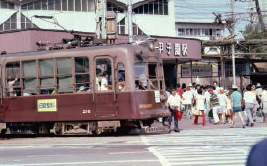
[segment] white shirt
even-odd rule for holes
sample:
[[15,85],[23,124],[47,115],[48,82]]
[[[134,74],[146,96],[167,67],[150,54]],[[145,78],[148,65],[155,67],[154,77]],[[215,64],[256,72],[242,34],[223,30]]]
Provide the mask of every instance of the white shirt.
[[263,90],[262,95],[262,97],[263,101],[267,102],[267,90]]
[[180,96],[176,94],[175,96],[171,95],[168,97],[167,103],[171,106],[180,107],[180,104],[181,100]]
[[108,85],[108,82],[106,78],[102,78],[101,81],[101,86],[100,90],[103,91],[107,90],[109,89],[105,86]]
[[256,91],[258,94],[258,95],[262,96],[262,92],[263,92],[262,88],[257,88]]
[[191,104],[192,102],[192,100],[193,96],[191,91],[187,91],[185,92],[184,92],[182,96],[183,96],[183,99],[182,104]]
[[209,105],[210,101],[210,94],[207,90],[204,95],[204,97],[206,101],[206,103],[208,103]]
[[202,95],[197,94],[195,97],[196,99],[196,109],[199,110],[204,110],[204,96]]
[[15,82],[16,81],[9,81],[8,84],[8,88],[9,92],[13,92],[13,86]]
[[100,91],[100,84],[99,84],[101,80],[101,77],[96,77],[96,82],[97,90]]
[[253,104],[255,102],[256,98],[256,94],[250,91],[248,91],[244,93],[244,97],[245,103],[249,103]]
[[218,96],[220,106],[222,106],[226,107],[227,105],[227,98],[226,94],[222,93],[224,94],[220,94],[216,95]]

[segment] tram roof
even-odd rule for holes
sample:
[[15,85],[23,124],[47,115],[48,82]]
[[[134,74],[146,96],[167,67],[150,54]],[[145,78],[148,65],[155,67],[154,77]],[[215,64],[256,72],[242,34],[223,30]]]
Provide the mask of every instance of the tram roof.
[[15,57],[20,56],[18,57],[29,56],[35,56],[39,55],[39,56],[48,54],[59,53],[64,53],[64,52],[68,53],[81,52],[91,50],[106,50],[115,49],[117,50],[121,48],[122,49],[128,49],[134,46],[138,46],[139,45],[135,45],[124,43],[122,44],[109,45],[101,46],[93,46],[83,47],[68,49],[53,50],[35,51],[25,52],[9,53],[2,55],[0,55],[0,58],[7,57]]

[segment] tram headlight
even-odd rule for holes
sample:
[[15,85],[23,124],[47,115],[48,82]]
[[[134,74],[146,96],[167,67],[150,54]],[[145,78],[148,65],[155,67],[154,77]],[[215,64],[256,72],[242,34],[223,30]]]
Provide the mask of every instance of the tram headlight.
[[154,42],[150,42],[148,46],[150,51],[154,51],[155,46],[154,48]]

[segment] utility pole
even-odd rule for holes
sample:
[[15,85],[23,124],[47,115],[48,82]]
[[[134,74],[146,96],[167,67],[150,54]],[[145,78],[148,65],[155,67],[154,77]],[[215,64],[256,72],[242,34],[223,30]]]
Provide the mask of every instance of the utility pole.
[[128,31],[129,39],[129,43],[133,43],[133,34],[132,19],[132,0],[128,0]]
[[232,30],[229,30],[232,36],[233,36],[232,49],[232,67],[233,81],[233,85],[236,86],[236,77],[235,62],[235,51],[234,36],[235,36],[234,31],[234,23],[235,25],[234,20],[234,0],[231,0],[230,7],[231,7],[232,19],[232,23],[233,24],[229,25],[229,28]]
[[106,10],[107,12],[106,5],[106,0],[95,0],[96,6],[96,35],[97,39],[106,39],[106,14],[107,16]]
[[259,4],[259,1],[257,0],[255,0],[256,9],[258,16],[259,21],[262,34],[265,30],[265,26],[264,25],[262,16],[261,11]]

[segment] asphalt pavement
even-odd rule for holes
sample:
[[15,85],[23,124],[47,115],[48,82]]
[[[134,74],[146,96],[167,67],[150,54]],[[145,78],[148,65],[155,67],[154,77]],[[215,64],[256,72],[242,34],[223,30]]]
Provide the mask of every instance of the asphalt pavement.
[[244,130],[237,118],[237,128],[229,128],[230,124],[213,125],[212,123],[208,123],[204,126],[200,123],[197,125],[193,125],[193,119],[183,118],[179,124],[181,131],[180,133],[174,132],[169,133],[165,132],[150,134],[142,134],[134,133],[126,135],[116,135],[116,134],[96,136],[58,137],[14,138],[0,140],[0,166],[68,166],[86,166],[90,165],[109,166],[145,166],[149,165],[158,166],[162,165],[165,166],[179,165],[183,166],[190,165],[203,165],[207,166],[222,165],[230,165],[239,166],[244,165],[251,146],[262,139],[267,137],[267,123],[256,123],[254,127],[246,127]]

